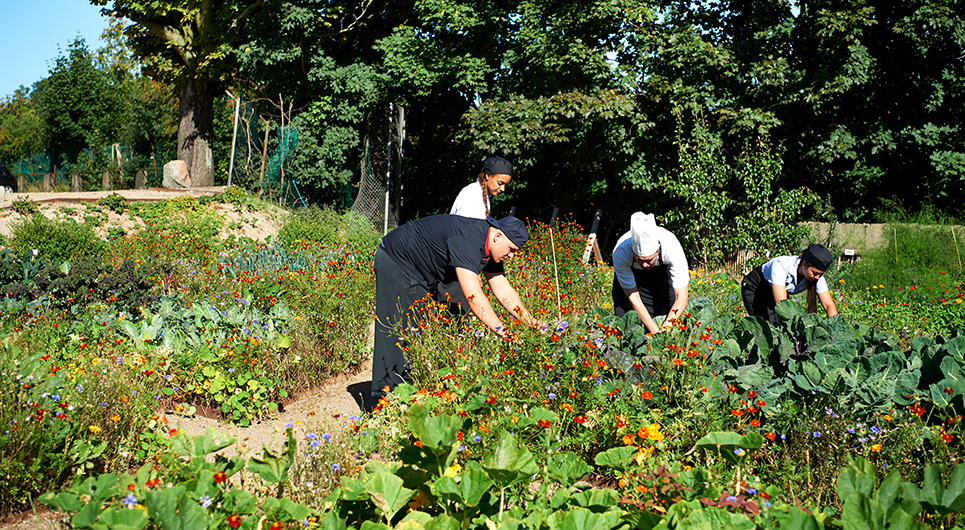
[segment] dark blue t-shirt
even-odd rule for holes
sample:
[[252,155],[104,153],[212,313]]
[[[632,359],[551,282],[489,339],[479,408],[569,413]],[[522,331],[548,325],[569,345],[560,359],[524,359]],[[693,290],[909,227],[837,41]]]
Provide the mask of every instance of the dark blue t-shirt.
[[486,250],[486,242],[490,226],[487,220],[442,214],[427,217],[406,223],[387,234],[381,242],[389,256],[413,279],[424,282],[426,287],[430,287],[449,278],[454,278],[454,268],[459,267],[478,273],[484,270],[491,273],[503,273],[502,264],[491,261]]

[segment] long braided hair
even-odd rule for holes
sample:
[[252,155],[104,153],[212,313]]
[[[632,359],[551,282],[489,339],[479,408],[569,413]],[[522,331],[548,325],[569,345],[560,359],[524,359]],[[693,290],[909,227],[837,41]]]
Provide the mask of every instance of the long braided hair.
[[[817,281],[815,281],[810,283],[807,291],[806,300],[806,309],[808,313],[817,313]],[[800,264],[806,267],[810,266],[804,257],[806,252],[806,250],[800,254]]]
[[483,200],[486,210],[486,217],[488,218],[490,215],[490,205],[489,196],[486,185],[487,179],[487,175],[482,169],[476,178],[481,188]]

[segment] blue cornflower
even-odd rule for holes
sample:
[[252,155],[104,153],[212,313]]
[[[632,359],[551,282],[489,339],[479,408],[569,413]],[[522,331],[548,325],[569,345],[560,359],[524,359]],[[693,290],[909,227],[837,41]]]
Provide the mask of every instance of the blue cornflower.
[[481,437],[477,435],[478,436],[474,436],[472,439],[473,442],[479,442],[481,439]]
[[313,439],[317,437],[318,436],[314,433],[312,432],[305,434],[305,438],[309,439]]
[[322,434],[322,439],[327,441],[328,440],[331,438],[331,434],[327,432]]
[[548,399],[551,400],[555,399],[556,398],[556,394],[551,392],[551,393],[548,394]]
[[335,463],[333,463],[331,467],[333,471],[338,471],[342,468],[341,467],[339,464]]
[[213,501],[211,497],[209,496],[202,496],[200,499],[202,507],[206,509],[210,507]]
[[753,495],[757,494],[757,490],[753,488],[747,488],[746,491],[748,494]]
[[123,502],[127,508],[134,508],[137,503],[138,503],[138,499],[132,494],[134,493],[129,493],[123,500]]

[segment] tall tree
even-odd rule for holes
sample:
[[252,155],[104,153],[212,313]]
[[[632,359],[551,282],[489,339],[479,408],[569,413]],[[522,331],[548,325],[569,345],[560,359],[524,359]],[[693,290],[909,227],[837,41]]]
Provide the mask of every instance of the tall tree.
[[233,68],[231,48],[240,41],[239,34],[247,19],[262,7],[264,0],[162,0],[147,2],[136,0],[90,0],[93,5],[107,6],[101,11],[106,15],[125,18],[135,22],[124,30],[136,53],[147,65],[148,72],[159,79],[176,84],[179,94],[178,158],[187,162],[194,186],[210,186],[214,184],[214,168],[211,145],[213,137],[213,102]]
[[[22,86],[11,95],[0,100],[0,164],[11,165],[34,154],[41,152],[43,148],[42,131],[42,124],[37,110],[37,106],[29,96],[28,88]],[[13,167],[9,169],[16,171]]]
[[96,66],[93,55],[83,39],[79,37],[70,43],[66,54],[61,54],[57,59],[47,78],[38,82],[32,97],[37,103],[43,126],[45,147],[49,153],[65,157],[69,163],[80,149],[101,145],[112,142],[120,125],[120,99],[113,90],[107,75]]

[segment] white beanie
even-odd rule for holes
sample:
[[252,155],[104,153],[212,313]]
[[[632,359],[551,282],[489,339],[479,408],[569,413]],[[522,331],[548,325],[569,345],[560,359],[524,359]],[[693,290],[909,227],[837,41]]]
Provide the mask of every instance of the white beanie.
[[657,228],[653,214],[645,214],[641,212],[636,212],[631,217],[631,233],[633,254],[640,257],[649,256],[657,252],[659,248],[659,241],[657,237],[656,228]]

